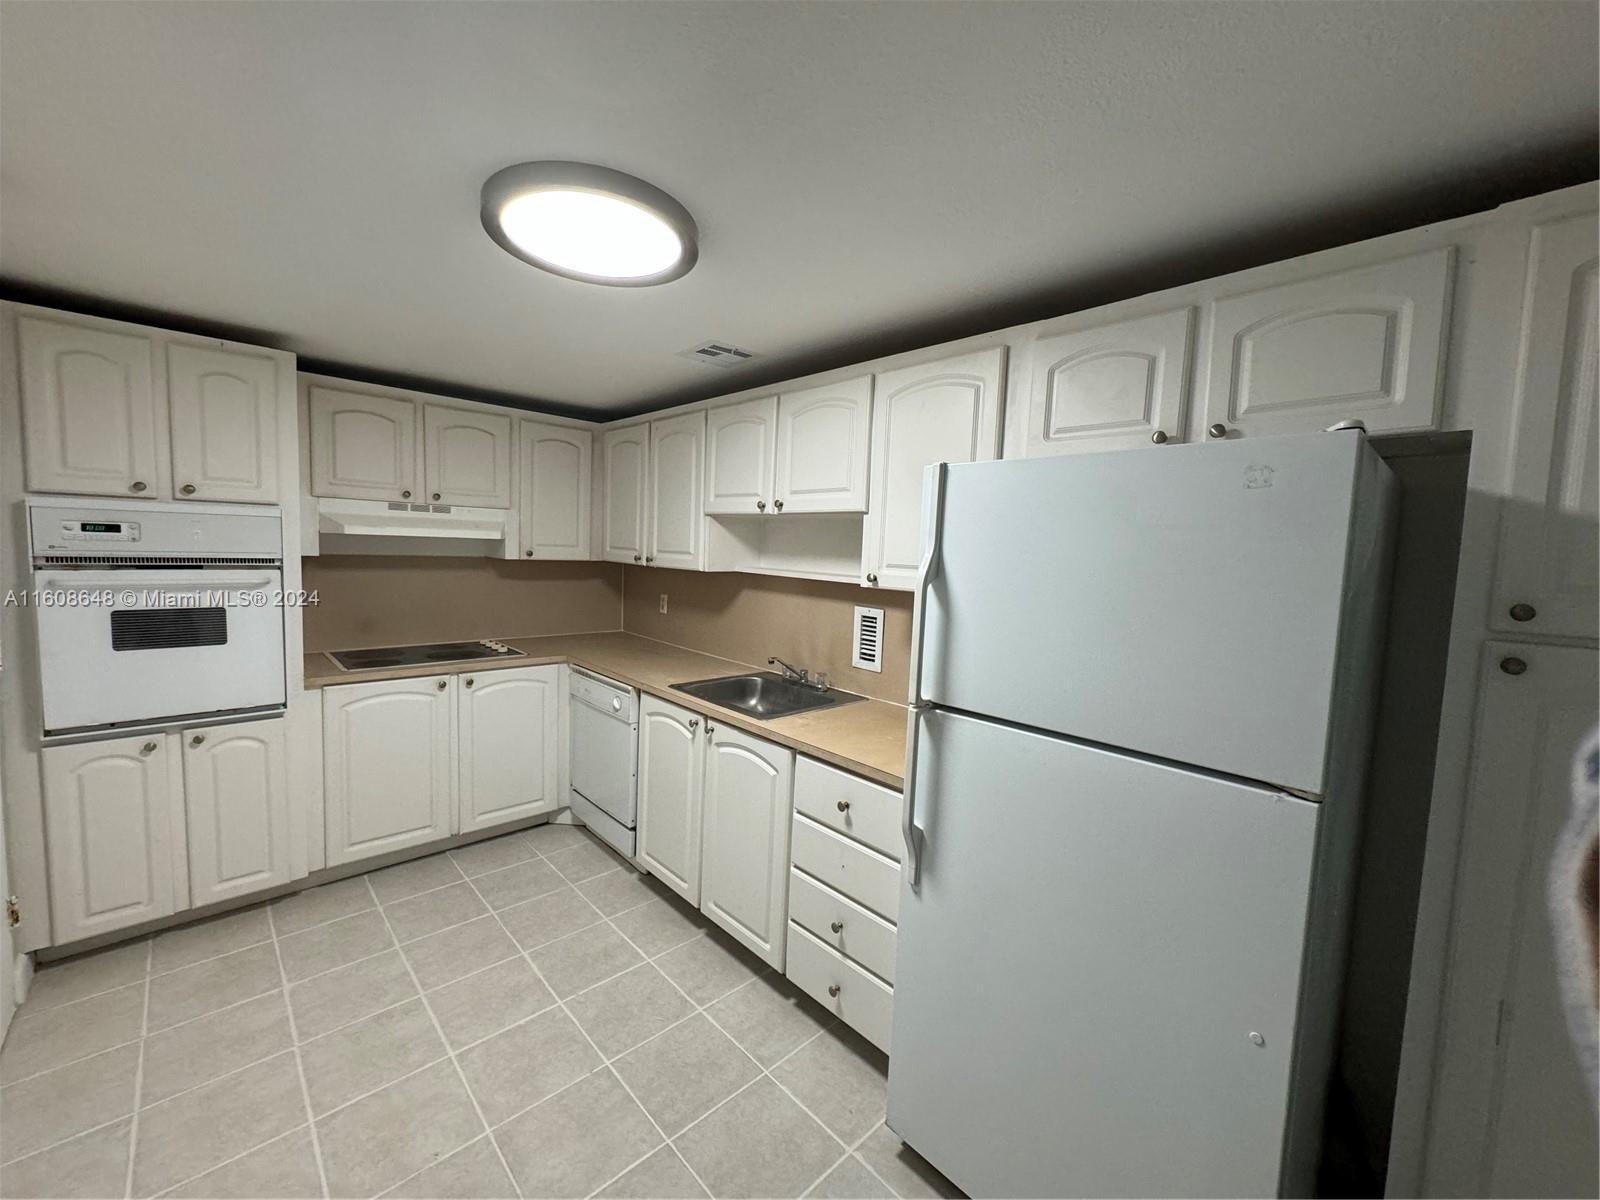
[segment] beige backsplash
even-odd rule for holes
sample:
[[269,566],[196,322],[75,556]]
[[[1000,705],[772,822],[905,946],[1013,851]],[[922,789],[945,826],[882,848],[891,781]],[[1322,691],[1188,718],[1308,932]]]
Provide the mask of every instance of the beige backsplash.
[[[694,650],[760,665],[772,654],[811,670],[825,672],[836,687],[903,704],[907,690],[912,600],[911,593],[863,588],[847,584],[732,573],[701,573],[627,566],[623,592],[623,628],[627,631]],[[851,666],[853,608],[858,604],[884,608],[883,673],[866,672]],[[659,597],[664,592],[669,595],[668,614],[658,613]]]
[[527,562],[459,557],[316,556],[303,559],[303,588],[318,593],[319,603],[304,610],[305,650],[311,651],[495,637],[523,637],[618,630],[621,625],[622,568],[615,564],[591,562]]

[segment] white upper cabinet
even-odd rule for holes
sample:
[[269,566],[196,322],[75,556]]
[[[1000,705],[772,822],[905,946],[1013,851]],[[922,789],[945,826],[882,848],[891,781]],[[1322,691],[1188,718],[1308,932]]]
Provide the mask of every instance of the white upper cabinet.
[[186,730],[181,735],[184,785],[187,807],[188,850],[191,905],[198,907],[266,889],[290,881],[289,826],[290,813],[285,722],[279,719]]
[[702,821],[701,908],[710,918],[769,965],[783,969],[787,915],[789,842],[794,755],[792,751],[720,724],[707,737]]
[[458,676],[458,766],[459,832],[469,832],[555,810],[562,801],[558,793],[559,719],[562,694],[559,664],[481,672]]
[[312,493],[319,496],[397,501],[414,499],[417,488],[417,405],[412,401],[396,397],[312,387],[309,393]]
[[702,569],[704,554],[704,527],[701,490],[706,436],[705,413],[696,411],[650,424],[649,512],[650,516],[645,562],[658,566],[694,570]]
[[923,476],[926,466],[941,462],[960,463],[991,460],[998,455],[1005,349],[997,348],[879,374],[876,379],[873,412],[871,507],[864,530],[863,583],[908,590],[914,586],[921,558],[921,515]]
[[520,525],[523,557],[535,559],[589,559],[590,537],[592,436],[590,430],[526,420],[519,424],[520,484]]
[[169,915],[175,911],[174,868],[171,825],[174,774],[162,734],[43,748],[41,753],[54,943],[65,943]]
[[27,487],[29,491],[152,497],[168,495],[158,451],[157,397],[153,381],[152,339],[54,320],[24,317],[18,320],[20,369]]
[[778,401],[775,395],[708,410],[704,513],[711,514],[759,514],[771,511],[775,495],[773,485],[776,449]]
[[1027,404],[1026,454],[1034,455],[1120,448],[1183,441],[1189,388],[1193,307],[1184,308],[1041,338],[1028,349],[1031,383]]
[[423,405],[425,488],[427,501],[444,504],[508,509],[511,499],[512,426],[509,416],[431,404]]
[[700,741],[701,718],[689,711],[646,694],[640,700],[638,746],[638,857],[650,872],[692,905],[700,903],[701,817],[704,758]]
[[605,479],[602,559],[607,561],[642,563],[644,559],[647,523],[646,501],[650,432],[649,424],[640,424],[618,429],[606,429],[602,436]]
[[1425,430],[1437,427],[1453,250],[1446,248],[1346,272],[1262,289],[1213,302],[1204,418],[1209,437],[1318,431],[1343,420],[1358,419],[1373,433]]
[[173,342],[167,349],[173,481],[175,498],[211,501],[277,503],[279,498],[279,469],[277,364],[270,357]]
[[1528,308],[1525,315],[1511,492],[1502,520],[1492,622],[1494,628],[1593,638],[1600,604],[1597,495],[1600,491],[1600,405],[1597,401],[1599,294],[1596,223],[1592,214],[1537,228],[1534,233]]
[[817,512],[866,512],[868,504],[868,470],[873,379],[869,375],[829,385],[779,395],[774,509],[786,513]]

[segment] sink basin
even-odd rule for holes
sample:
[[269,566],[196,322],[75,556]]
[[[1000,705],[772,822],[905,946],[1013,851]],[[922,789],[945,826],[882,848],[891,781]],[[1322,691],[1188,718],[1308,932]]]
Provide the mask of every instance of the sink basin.
[[673,689],[717,705],[740,712],[760,720],[768,720],[797,713],[836,706],[860,700],[861,696],[830,689],[825,691],[797,684],[776,673],[758,672],[741,675],[715,678],[672,685]]

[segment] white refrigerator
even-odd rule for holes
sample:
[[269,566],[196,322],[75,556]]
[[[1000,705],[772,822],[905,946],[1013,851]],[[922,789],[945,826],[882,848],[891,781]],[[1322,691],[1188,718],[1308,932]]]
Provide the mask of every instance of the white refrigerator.
[[907,845],[898,939],[888,1110],[890,1128],[971,1196],[1306,1195],[1314,1185],[1392,543],[1394,479],[1359,431],[1047,458],[931,467],[925,492],[925,556],[916,598],[904,829]]

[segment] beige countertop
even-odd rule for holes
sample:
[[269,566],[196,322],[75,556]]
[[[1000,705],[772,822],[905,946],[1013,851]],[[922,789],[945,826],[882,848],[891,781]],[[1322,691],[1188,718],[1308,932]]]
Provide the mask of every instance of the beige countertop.
[[564,662],[596,672],[803,753],[897,789],[902,788],[906,727],[905,707],[869,698],[838,707],[762,721],[670,689],[672,684],[750,671],[751,665],[696,652],[623,632],[498,639],[522,652],[523,657],[442,665],[423,671],[414,667],[343,671],[321,652],[305,655],[305,684],[307,688],[429,675],[454,674]]

